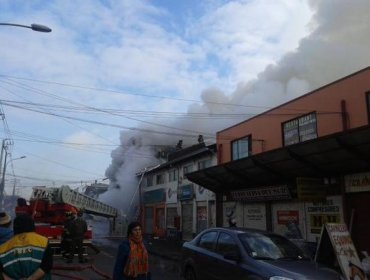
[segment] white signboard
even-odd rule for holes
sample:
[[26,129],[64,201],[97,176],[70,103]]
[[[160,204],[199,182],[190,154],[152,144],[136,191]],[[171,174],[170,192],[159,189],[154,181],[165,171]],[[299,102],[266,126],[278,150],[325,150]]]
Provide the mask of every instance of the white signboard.
[[168,187],[166,191],[166,202],[169,203],[177,203],[177,191],[176,187],[170,186],[172,187]]
[[323,228],[317,254],[316,256],[316,260],[320,259],[320,254],[325,254],[324,250],[328,251],[327,250],[327,244],[322,244],[327,241],[327,237],[324,235],[328,235],[337,260],[337,261],[346,280],[367,280],[366,274],[363,269],[350,235],[345,224],[331,223],[327,223]]
[[244,218],[243,225],[244,227],[253,228],[264,230],[266,230],[266,210],[265,203],[247,203],[249,204],[244,204],[243,209]]
[[343,223],[343,213],[342,200],[341,196],[329,196],[326,198],[326,202],[305,203],[306,220],[307,234],[307,240],[311,242],[316,242],[320,236],[322,227],[325,223]]
[[303,239],[305,236],[306,229],[305,231],[304,208],[304,202],[272,202],[272,214],[273,230],[274,232],[285,236],[289,238],[296,239],[296,234],[293,234],[291,226],[288,224],[293,223],[298,227]]
[[345,184],[346,192],[361,192],[370,191],[370,172],[365,172],[367,173],[359,173],[345,176]]

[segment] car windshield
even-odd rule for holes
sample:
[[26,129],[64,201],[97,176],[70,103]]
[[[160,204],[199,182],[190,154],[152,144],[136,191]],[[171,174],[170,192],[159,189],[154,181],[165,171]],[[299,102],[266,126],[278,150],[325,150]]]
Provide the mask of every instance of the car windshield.
[[303,252],[295,245],[287,239],[281,236],[273,234],[253,233],[247,233],[243,234],[239,234],[239,238],[250,256],[256,259],[274,260],[281,259],[285,259],[289,260],[291,259],[298,260],[305,259]]

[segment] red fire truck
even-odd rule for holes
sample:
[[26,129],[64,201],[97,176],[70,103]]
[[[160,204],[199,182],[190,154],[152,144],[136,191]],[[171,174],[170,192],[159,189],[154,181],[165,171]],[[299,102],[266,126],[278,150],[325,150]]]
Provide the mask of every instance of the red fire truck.
[[[35,222],[36,232],[48,238],[51,245],[54,249],[60,249],[61,237],[63,230],[63,225],[66,220],[66,212],[76,212],[81,210],[85,213],[113,219],[113,229],[118,213],[117,209],[90,197],[70,189],[68,186],[63,186],[59,188],[34,187],[29,203],[27,203],[25,199],[19,199],[15,210],[16,214],[29,214],[34,218]],[[84,246],[89,247],[96,250],[92,243],[92,233],[90,226],[85,235]]]

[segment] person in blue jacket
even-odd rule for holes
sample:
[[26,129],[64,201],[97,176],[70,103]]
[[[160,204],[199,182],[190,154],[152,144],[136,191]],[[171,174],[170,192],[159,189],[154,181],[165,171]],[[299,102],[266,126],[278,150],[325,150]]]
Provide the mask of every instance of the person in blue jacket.
[[10,227],[11,223],[11,217],[5,212],[0,212],[0,244],[2,244],[9,240],[9,239],[13,237],[13,231]]
[[150,280],[151,276],[149,270],[149,266],[148,253],[143,241],[142,232],[142,225],[138,222],[133,222],[128,225],[127,234],[127,238],[120,244],[117,255],[114,268],[113,275],[113,280]]

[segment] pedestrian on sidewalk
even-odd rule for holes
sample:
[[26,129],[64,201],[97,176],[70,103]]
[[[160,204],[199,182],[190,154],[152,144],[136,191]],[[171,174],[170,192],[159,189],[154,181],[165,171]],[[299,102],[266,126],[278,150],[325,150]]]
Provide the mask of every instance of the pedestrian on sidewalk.
[[143,241],[142,232],[142,225],[138,222],[133,222],[128,225],[127,238],[120,244],[117,255],[114,268],[113,275],[113,280],[150,280],[151,276],[149,270],[149,266],[148,253]]

